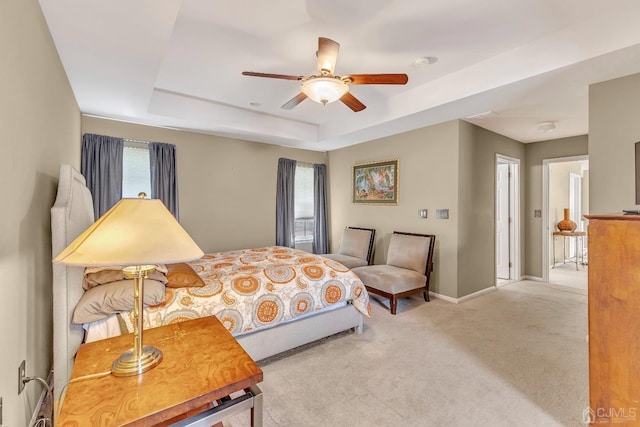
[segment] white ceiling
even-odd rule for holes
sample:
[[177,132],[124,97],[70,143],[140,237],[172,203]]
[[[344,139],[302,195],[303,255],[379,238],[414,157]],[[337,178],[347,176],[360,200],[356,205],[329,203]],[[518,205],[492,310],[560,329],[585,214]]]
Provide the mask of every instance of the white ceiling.
[[[151,125],[161,126],[322,151],[330,150],[453,119],[463,119],[525,143],[588,133],[588,84],[640,72],[640,0],[307,0],[39,0],[81,111],[85,114]],[[300,92],[298,81],[241,76],[242,71],[297,75],[317,74],[315,53],[319,35],[341,43],[335,74],[406,73],[409,77],[408,85],[353,85],[350,92],[368,107],[357,114],[339,102],[324,106],[307,99],[291,111],[279,107]],[[536,127],[543,121],[556,121],[556,131],[541,134]],[[436,63],[420,68],[411,65],[418,57],[437,57]]]

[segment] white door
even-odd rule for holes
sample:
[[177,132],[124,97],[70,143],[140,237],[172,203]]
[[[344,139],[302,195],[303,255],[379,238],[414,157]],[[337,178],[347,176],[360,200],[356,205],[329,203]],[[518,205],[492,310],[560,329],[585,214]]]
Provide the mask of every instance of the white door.
[[[583,226],[581,218],[582,218],[582,201],[581,197],[582,191],[582,180],[581,176],[575,173],[569,173],[569,209],[570,219],[577,225],[576,231],[582,231]],[[569,259],[580,255],[575,252],[577,251],[575,239],[570,239]]]
[[496,166],[497,171],[496,176],[496,277],[499,279],[511,280],[510,269],[510,252],[510,224],[509,220],[510,202],[510,184],[509,175],[510,165],[506,163],[498,163]]

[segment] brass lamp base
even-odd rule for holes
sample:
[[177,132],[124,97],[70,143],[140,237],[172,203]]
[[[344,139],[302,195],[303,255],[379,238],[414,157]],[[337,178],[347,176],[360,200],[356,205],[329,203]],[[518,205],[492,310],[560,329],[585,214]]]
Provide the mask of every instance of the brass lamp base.
[[141,374],[155,367],[161,362],[163,355],[160,350],[153,346],[144,345],[140,357],[136,357],[133,349],[127,351],[120,355],[113,363],[111,373],[117,377],[123,377]]

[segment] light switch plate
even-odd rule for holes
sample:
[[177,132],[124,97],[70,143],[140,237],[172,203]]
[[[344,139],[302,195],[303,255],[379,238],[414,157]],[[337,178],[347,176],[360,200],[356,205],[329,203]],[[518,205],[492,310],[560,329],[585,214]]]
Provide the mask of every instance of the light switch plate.
[[436,218],[439,219],[449,219],[449,209],[437,209],[436,212]]
[[428,210],[426,209],[420,209],[419,212],[419,217],[424,219],[427,218],[428,218]]

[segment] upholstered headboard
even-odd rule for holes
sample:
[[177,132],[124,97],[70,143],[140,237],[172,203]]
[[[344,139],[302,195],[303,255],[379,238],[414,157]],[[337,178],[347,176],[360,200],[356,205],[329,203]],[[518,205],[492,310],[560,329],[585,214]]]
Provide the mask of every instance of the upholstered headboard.
[[[83,292],[82,285],[83,267],[69,267],[59,264],[53,264],[53,318],[54,322],[53,345],[54,395],[57,401],[65,385],[68,381],[72,370],[75,355],[84,335],[82,326],[71,323],[73,311]],[[70,165],[64,164],[60,166],[58,189],[55,203],[51,209],[52,253],[54,257],[64,249],[80,234],[94,222],[94,216],[92,198],[91,194],[85,183],[85,177]]]

